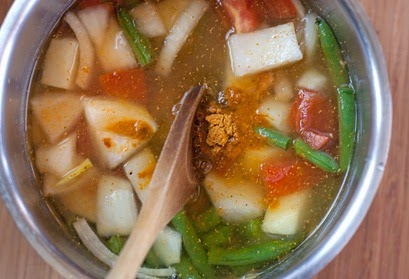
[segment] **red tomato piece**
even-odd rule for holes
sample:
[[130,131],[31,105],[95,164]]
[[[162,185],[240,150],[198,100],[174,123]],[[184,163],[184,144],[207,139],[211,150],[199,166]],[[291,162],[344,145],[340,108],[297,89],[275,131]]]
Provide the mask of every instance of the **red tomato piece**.
[[325,148],[332,144],[335,136],[337,127],[336,114],[336,109],[329,99],[317,92],[304,89],[300,89],[297,97],[291,111],[291,120],[297,133],[301,135],[304,141],[309,144],[312,148],[317,150]]
[[147,100],[147,88],[144,71],[139,68],[123,71],[117,71],[110,73],[106,74],[102,74],[99,78],[100,85],[105,94],[112,96],[120,97],[130,99],[142,104],[146,104]]
[[296,10],[291,0],[263,0],[264,4],[265,4],[267,16],[271,17],[274,19],[287,19],[296,17]]
[[243,33],[250,32],[254,30],[259,26],[260,22],[260,17],[256,9],[253,5],[254,1],[248,0],[220,0],[220,2],[228,16],[233,26],[238,33]]
[[318,183],[322,171],[306,162],[299,159],[292,160],[294,161],[279,164],[269,163],[262,165],[262,178],[267,190],[267,198],[270,204],[279,197],[291,194],[298,191],[314,186]]

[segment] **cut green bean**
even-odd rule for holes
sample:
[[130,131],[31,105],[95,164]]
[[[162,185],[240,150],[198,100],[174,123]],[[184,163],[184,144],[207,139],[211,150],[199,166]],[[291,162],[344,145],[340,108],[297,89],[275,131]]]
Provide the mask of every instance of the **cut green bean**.
[[148,267],[155,268],[161,267],[161,261],[153,250],[151,249],[148,253],[145,259],[145,263],[146,263]]
[[209,250],[208,255],[210,264],[218,265],[237,266],[245,265],[249,265],[279,258],[282,255],[292,250],[296,246],[298,242],[293,240],[273,240],[268,242],[260,244],[248,246],[241,248],[231,249],[213,248]]
[[216,246],[222,246],[230,242],[232,238],[233,234],[233,227],[228,225],[223,224],[215,228],[215,229],[203,236],[203,241],[206,246],[208,248]]
[[253,130],[259,135],[266,138],[270,144],[272,144],[285,150],[289,148],[291,142],[291,138],[279,132],[272,129],[261,127],[257,127]]
[[213,269],[208,262],[207,256],[200,239],[197,234],[191,222],[187,216],[185,211],[183,209],[172,219],[172,223],[176,230],[180,232],[182,236],[184,247],[189,256],[192,263],[195,268],[206,278],[216,278],[215,273]]
[[318,17],[316,22],[318,27],[321,47],[325,57],[331,75],[333,80],[334,84],[337,88],[342,85],[348,84],[350,83],[347,72],[346,68],[339,45],[330,27],[327,22]]
[[294,149],[297,155],[305,159],[319,168],[325,171],[332,173],[338,172],[339,166],[335,159],[325,152],[312,149],[311,147],[300,138],[298,138],[293,141]]
[[184,255],[182,255],[181,260],[180,262],[174,265],[175,269],[176,269],[178,274],[178,278],[187,279],[201,279],[202,277],[197,270],[192,264],[188,258]]
[[345,85],[338,88],[338,103],[339,125],[340,154],[340,159],[339,161],[340,169],[343,173],[347,169],[350,163],[352,157],[354,146],[355,119],[355,92],[353,88],[349,85]]
[[337,96],[338,100],[339,127],[340,149],[340,156],[339,165],[342,172],[346,171],[351,160],[354,146],[355,113],[355,93],[353,89],[349,84],[348,74],[344,63],[342,59],[342,55],[337,41],[329,25],[323,19],[317,19],[317,25],[319,30],[321,46],[330,71],[335,85],[338,92]]
[[255,239],[259,240],[263,238],[266,234],[262,231],[262,220],[260,219],[254,219],[252,220],[251,220],[244,225],[243,230],[244,236],[249,239]]
[[147,65],[151,63],[155,56],[153,49],[150,44],[149,40],[137,29],[136,25],[132,16],[126,9],[121,7],[117,7],[118,20],[122,29],[123,29],[125,36],[130,45],[133,52],[137,60],[142,67]]
[[114,254],[118,255],[122,248],[125,242],[125,238],[121,236],[117,235],[113,235],[115,236],[110,237],[108,241],[107,242],[107,246]]
[[197,216],[195,220],[194,225],[198,232],[200,233],[204,233],[209,231],[214,228],[222,222],[222,218],[218,215],[217,211],[214,206],[212,206]]

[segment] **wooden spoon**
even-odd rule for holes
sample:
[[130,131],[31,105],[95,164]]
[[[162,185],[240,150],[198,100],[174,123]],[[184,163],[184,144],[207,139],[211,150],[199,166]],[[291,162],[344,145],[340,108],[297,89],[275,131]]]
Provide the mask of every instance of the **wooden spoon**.
[[196,109],[205,90],[204,85],[191,88],[183,97],[179,111],[171,127],[152,177],[149,187],[151,190],[142,207],[140,213],[131,233],[116,262],[107,276],[108,279],[116,279],[135,278],[138,270],[159,233],[184,206],[189,199],[197,189],[197,180],[193,170],[192,157],[191,129]]

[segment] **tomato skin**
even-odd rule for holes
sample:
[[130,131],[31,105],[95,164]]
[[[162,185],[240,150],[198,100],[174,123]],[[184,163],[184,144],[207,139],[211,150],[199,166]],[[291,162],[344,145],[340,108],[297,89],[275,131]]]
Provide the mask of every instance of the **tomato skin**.
[[271,185],[285,178],[289,172],[292,166],[290,165],[282,165],[278,166],[270,165],[266,165],[262,168],[263,172],[264,180],[267,185]]
[[229,18],[233,26],[238,33],[245,33],[250,32],[254,30],[259,26],[260,22],[260,16],[257,10],[253,5],[254,1],[248,0],[219,0]]
[[296,99],[292,107],[290,117],[295,130],[303,139],[307,143],[314,149],[321,150],[330,146],[334,143],[337,129],[336,110],[330,100],[318,92],[304,89],[300,89]]
[[298,191],[312,187],[316,185],[322,175],[323,171],[300,159],[293,159],[293,160],[277,164],[273,162],[262,165],[262,180],[267,190],[267,200],[270,205],[280,197],[294,193]]
[[145,79],[145,75],[143,70],[139,68],[123,71],[115,71],[111,73],[106,74],[102,74],[99,78],[100,85],[105,94],[107,95],[125,98],[135,101],[145,106],[147,102],[147,87]]
[[295,6],[293,4],[291,0],[263,0],[266,10],[267,15],[268,17],[272,17],[272,19],[288,19],[296,17],[297,13],[296,12]]

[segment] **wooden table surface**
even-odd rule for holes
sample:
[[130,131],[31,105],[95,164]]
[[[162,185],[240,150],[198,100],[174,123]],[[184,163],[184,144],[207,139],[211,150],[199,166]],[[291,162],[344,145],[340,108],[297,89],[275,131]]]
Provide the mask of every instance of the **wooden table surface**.
[[[378,192],[368,214],[355,235],[346,247],[316,278],[370,278],[375,279],[402,278],[409,278],[409,218],[408,214],[409,210],[409,120],[408,114],[409,98],[408,84],[409,80],[409,0],[362,0],[361,1],[374,25],[383,47],[384,53],[387,63],[393,100],[394,117],[392,141],[388,165]],[[0,203],[0,278],[28,278],[33,279],[62,278],[40,258],[17,229],[1,200]],[[13,0],[0,0],[0,24],[2,21]]]

